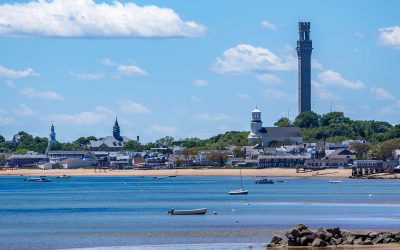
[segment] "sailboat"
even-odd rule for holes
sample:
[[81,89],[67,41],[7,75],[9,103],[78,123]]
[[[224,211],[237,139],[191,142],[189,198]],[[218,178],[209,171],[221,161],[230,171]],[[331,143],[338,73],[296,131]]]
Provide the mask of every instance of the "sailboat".
[[240,172],[241,184],[241,188],[236,190],[233,190],[227,193],[230,195],[246,195],[248,194],[248,190],[243,189],[243,183],[242,178],[241,169],[240,167]]

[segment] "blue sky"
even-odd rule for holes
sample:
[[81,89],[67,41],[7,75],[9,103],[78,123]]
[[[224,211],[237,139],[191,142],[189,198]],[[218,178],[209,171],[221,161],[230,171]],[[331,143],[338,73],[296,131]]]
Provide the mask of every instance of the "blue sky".
[[400,124],[400,76],[398,72],[400,61],[400,34],[399,1],[253,1],[97,1],[87,0],[65,1],[0,1],[0,134],[10,140],[14,133],[23,130],[39,136],[47,136],[54,121],[58,140],[63,142],[90,135],[103,137],[111,134],[115,115],[119,118],[122,134],[132,138],[139,135],[144,143],[170,134],[176,138],[195,137],[204,138],[230,130],[249,130],[250,111],[257,105],[262,111],[264,125],[271,126],[280,117],[289,115],[292,120],[297,114],[297,58],[295,50],[299,21],[310,21],[313,44],[312,109],[319,114],[329,112],[332,103],[333,110],[342,111],[351,118],[385,120],[393,124]]

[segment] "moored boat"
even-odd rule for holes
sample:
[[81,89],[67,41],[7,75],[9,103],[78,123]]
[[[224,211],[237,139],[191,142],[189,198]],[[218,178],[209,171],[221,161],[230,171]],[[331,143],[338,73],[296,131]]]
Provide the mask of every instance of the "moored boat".
[[66,175],[59,175],[61,176],[57,176],[57,178],[69,178],[72,176]]
[[247,195],[249,191],[247,190],[240,189],[236,190],[233,190],[227,193],[230,195]]
[[338,180],[329,180],[329,183],[336,183],[334,184],[342,183],[342,181]]
[[169,209],[168,214],[175,215],[198,215],[205,214],[207,212],[207,208],[203,208],[190,210],[175,210],[174,208],[170,210]]
[[274,181],[266,178],[262,179],[260,179],[255,181],[256,184],[274,184]]

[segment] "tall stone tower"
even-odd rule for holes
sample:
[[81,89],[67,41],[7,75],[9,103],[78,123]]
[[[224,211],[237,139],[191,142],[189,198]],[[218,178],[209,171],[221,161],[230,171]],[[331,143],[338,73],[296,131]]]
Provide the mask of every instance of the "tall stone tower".
[[312,44],[312,40],[310,40],[310,22],[299,22],[299,39],[297,42],[298,66],[298,110],[300,115],[302,112],[311,111],[311,64]]
[[56,135],[53,123],[51,126],[51,133],[49,135],[48,145],[47,149],[48,151],[52,149],[52,146],[56,144]]

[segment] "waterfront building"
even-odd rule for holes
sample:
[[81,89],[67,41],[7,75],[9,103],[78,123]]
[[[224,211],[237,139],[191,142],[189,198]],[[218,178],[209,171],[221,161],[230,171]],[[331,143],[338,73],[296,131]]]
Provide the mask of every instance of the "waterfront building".
[[252,119],[250,123],[250,128],[251,130],[248,136],[248,145],[254,145],[258,144],[259,147],[263,148],[267,147],[272,142],[284,143],[291,144],[299,144],[303,143],[303,139],[301,131],[299,127],[263,127],[261,117],[261,111],[257,108],[252,111]]
[[304,112],[311,111],[311,61],[312,45],[312,41],[310,38],[310,22],[299,22],[299,39],[297,42],[297,49],[296,47],[298,58],[298,110],[299,114]]
[[115,123],[113,129],[113,134],[112,136],[108,136],[102,139],[96,141],[92,139],[89,143],[89,149],[92,151],[108,151],[106,152],[115,151],[120,151],[126,142],[131,141],[128,137],[120,135],[120,126],[119,126],[117,118],[116,117]]
[[302,167],[304,166],[304,162],[308,159],[310,159],[310,156],[304,155],[271,155],[267,156],[263,156],[259,157],[259,161],[258,166],[259,168],[278,167]]
[[6,166],[13,167],[35,167],[40,163],[45,163],[49,161],[48,157],[45,155],[41,154],[29,153],[31,154],[26,154],[20,155],[22,154],[16,154],[12,155],[7,159],[6,160]]
[[50,163],[58,163],[64,160],[69,159],[95,159],[95,155],[88,151],[61,151],[56,150],[58,151],[48,151],[47,154]]

